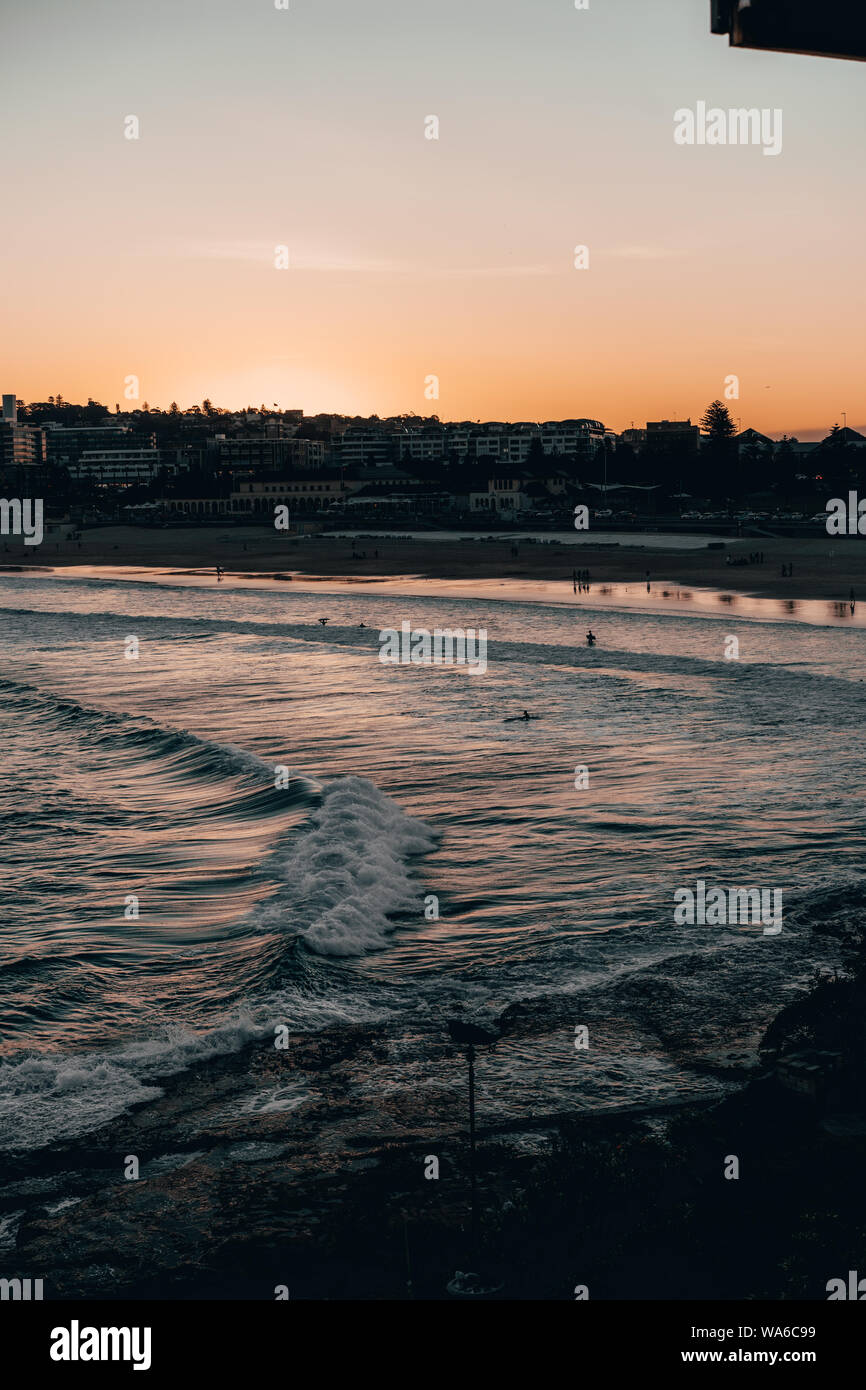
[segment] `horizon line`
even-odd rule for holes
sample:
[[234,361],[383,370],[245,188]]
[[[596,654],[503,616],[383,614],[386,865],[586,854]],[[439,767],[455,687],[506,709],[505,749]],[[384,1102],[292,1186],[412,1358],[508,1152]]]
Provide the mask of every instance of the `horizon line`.
[[[597,416],[564,416],[530,420],[487,419],[477,418],[447,419],[435,415],[423,416],[414,411],[397,412],[389,415],[349,413],[337,410],[322,410],[310,415],[301,406],[283,407],[276,402],[270,407],[265,406],[265,414],[285,415],[301,410],[302,418],[312,420],[326,416],[350,420],[377,420],[384,423],[393,420],[413,420],[430,425],[500,425],[516,427],[523,425],[535,426],[560,423],[570,420],[593,420],[620,436],[627,429],[645,429],[649,421],[641,425],[630,425],[617,429],[608,425]],[[89,404],[102,406],[111,417],[146,414],[169,415],[171,407],[152,405],[148,402],[122,410],[116,401],[114,411],[103,402],[90,398],[84,402],[66,400],[60,396],[40,401],[27,401],[15,395],[16,404],[25,408],[59,403],[59,408],[70,407],[85,410]],[[233,407],[216,406],[206,395],[201,403],[183,407],[172,401],[179,415],[204,414],[206,418],[214,418],[210,413],[201,411],[205,400],[211,405],[213,414],[231,416],[250,413],[262,415],[262,404]],[[777,443],[786,438],[801,442],[800,436],[825,430],[824,438],[831,432],[832,426],[811,425],[772,431],[754,430]],[[691,417],[661,416],[654,423],[689,424],[700,429],[700,422]],[[854,425],[843,426],[840,419],[832,422],[853,431],[866,433],[866,421],[860,430]],[[738,435],[753,427],[747,425],[738,431]]]

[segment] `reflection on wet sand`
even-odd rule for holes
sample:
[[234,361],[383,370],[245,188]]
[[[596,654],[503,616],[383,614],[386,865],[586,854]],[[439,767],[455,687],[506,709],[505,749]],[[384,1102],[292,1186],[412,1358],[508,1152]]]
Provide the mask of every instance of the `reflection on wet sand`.
[[[494,599],[569,607],[580,605],[593,609],[601,606],[654,613],[669,611],[672,602],[682,606],[679,610],[707,614],[721,605],[738,608],[738,617],[767,621],[786,619],[813,624],[864,626],[864,617],[856,611],[853,589],[846,600],[764,597],[713,588],[680,588],[671,581],[653,580],[654,590],[646,594],[644,582],[587,582],[574,594],[571,575],[565,581],[491,578],[457,579],[423,578],[416,574],[400,576],[368,576],[362,581],[334,576],[314,578],[294,570],[279,574],[222,573],[221,589],[282,589],[290,577],[293,592],[344,593],[374,587],[377,594],[453,598]],[[170,576],[171,587],[209,587],[216,581],[212,570],[177,572],[159,568],[70,566],[46,575],[47,582],[72,578],[164,584]]]

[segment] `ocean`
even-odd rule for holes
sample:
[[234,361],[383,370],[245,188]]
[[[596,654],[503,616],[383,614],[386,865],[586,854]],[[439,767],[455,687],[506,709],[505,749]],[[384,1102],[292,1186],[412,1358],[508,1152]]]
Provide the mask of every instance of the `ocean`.
[[[157,1104],[170,1077],[177,1097],[202,1063],[271,1040],[282,1026],[292,1039],[368,1022],[386,1031],[390,1045],[369,1055],[360,1087],[368,1096],[431,1105],[464,1085],[460,1059],[445,1065],[438,1050],[451,1016],[508,1025],[479,1077],[480,1113],[516,1124],[544,1114],[665,1107],[734,1090],[755,1065],[764,1028],[823,971],[837,968],[846,928],[858,920],[864,879],[864,637],[858,628],[768,617],[593,604],[593,594],[552,599],[340,588],[86,577],[59,573],[0,577],[0,724],[3,752],[0,947],[0,1150],[33,1155]],[[697,884],[782,891],[783,931],[768,936],[759,924],[677,925],[673,895]],[[487,671],[380,663],[379,629],[412,628],[486,629]],[[308,1099],[301,1077],[264,1089],[252,1077],[234,1108],[292,1116]],[[531,723],[504,722],[527,708],[540,717]],[[577,1027],[588,1027],[589,1047],[575,1049]],[[590,624],[600,645],[583,645]]]

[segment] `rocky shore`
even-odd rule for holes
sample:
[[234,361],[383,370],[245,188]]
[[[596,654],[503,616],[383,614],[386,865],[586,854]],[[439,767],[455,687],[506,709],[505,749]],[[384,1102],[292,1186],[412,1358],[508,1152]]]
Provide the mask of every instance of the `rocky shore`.
[[[863,942],[848,935],[845,970],[816,979],[812,990],[781,1011],[754,1047],[724,1057],[696,1046],[693,1017],[668,1026],[674,1047],[679,1024],[695,1065],[726,1078],[723,1097],[626,1112],[561,1111],[514,1120],[479,1106],[480,1250],[471,1253],[464,1060],[447,1036],[417,1036],[376,1024],[292,1038],[285,1053],[268,1040],[161,1081],[164,1094],[89,1136],[25,1156],[6,1156],[2,1209],[8,1239],[0,1259],[2,1274],[44,1278],[46,1298],[273,1299],[281,1286],[300,1299],[440,1299],[455,1270],[479,1268],[505,1299],[572,1299],[577,1285],[587,1285],[591,1299],[698,1298],[824,1299],[827,1280],[862,1266],[866,1224],[861,1182],[866,1150],[866,978]],[[570,1024],[575,1009],[552,998],[509,1006],[497,1021],[504,1038],[530,1042]],[[415,1049],[425,1057],[426,1086],[388,1086],[389,1064]],[[132,1156],[140,1164],[138,1179],[125,1177]],[[479,1048],[479,1076],[491,1062]]]

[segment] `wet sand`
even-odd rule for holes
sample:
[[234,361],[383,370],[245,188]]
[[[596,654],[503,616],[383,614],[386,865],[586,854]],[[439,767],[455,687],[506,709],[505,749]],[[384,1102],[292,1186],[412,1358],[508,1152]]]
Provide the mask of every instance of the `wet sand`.
[[[668,583],[786,599],[823,598],[847,602],[853,588],[856,598],[866,598],[866,545],[860,537],[826,537],[725,540],[723,550],[638,545],[624,532],[616,545],[521,543],[514,557],[510,539],[447,540],[358,538],[354,546],[350,538],[280,535],[268,527],[227,527],[154,529],[130,527],[95,528],[85,532],[81,543],[46,541],[39,547],[29,547],[5,537],[0,556],[0,565],[60,568],[71,565],[163,567],[168,569],[223,568],[228,574],[265,573],[374,581],[378,577],[408,576],[435,579],[501,579],[561,581],[564,593],[571,593],[573,568],[589,569],[592,584],[645,582],[647,570],[653,585]],[[725,564],[726,556],[739,559],[759,549],[765,554],[764,564]],[[793,575],[782,577],[782,566],[793,566]]]

